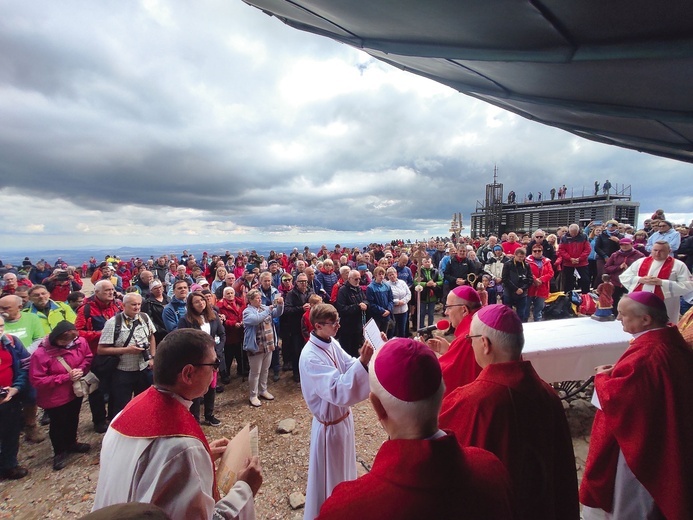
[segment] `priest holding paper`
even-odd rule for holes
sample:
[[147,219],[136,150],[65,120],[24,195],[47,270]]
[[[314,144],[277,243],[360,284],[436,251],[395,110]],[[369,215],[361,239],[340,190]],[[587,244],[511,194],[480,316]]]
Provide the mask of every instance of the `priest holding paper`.
[[302,394],[313,417],[311,431],[309,466],[304,519],[313,520],[318,514],[321,506],[337,484],[356,478],[356,458],[354,424],[350,406],[366,399],[369,394],[368,364],[373,354],[373,346],[367,341],[361,349],[359,358],[355,358],[346,353],[335,338],[340,322],[337,310],[330,304],[319,304],[311,309],[310,320],[314,328],[301,354],[299,364]]
[[154,385],[131,401],[110,425],[103,442],[94,511],[116,503],[135,502],[148,502],[159,506],[172,518],[207,520],[214,518],[251,520],[255,518],[254,496],[262,483],[262,473],[257,458],[250,459],[228,494],[220,498],[214,472],[214,461],[223,455],[229,440],[222,439],[208,443],[200,426],[189,411],[192,399],[203,395],[210,386],[213,374],[219,369],[220,363],[215,354],[213,339],[203,331],[192,329],[180,329],[169,334],[157,348],[154,366]]

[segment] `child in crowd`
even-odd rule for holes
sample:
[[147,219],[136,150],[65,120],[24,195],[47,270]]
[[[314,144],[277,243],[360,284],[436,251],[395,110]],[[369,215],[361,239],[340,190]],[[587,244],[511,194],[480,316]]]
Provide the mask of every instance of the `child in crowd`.
[[310,306],[305,312],[302,318],[301,325],[302,333],[304,341],[308,341],[310,337],[310,333],[314,328],[310,321],[310,313],[312,308],[318,304],[323,302],[322,298],[318,294],[314,294],[309,297],[308,302]]

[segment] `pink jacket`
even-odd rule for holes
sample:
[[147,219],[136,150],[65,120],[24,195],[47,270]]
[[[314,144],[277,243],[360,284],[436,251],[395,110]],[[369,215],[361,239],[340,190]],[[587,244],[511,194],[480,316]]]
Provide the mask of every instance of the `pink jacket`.
[[527,256],[526,262],[529,266],[535,279],[539,279],[543,283],[539,286],[531,285],[528,290],[528,296],[535,296],[543,298],[547,298],[549,296],[550,288],[550,282],[554,274],[554,271],[551,265],[551,261],[547,257],[542,257],[542,265],[541,269],[537,266],[533,257]]
[[68,349],[55,347],[49,343],[48,337],[46,337],[31,357],[29,374],[31,383],[37,391],[37,403],[41,408],[48,409],[57,407],[66,404],[76,398],[73,389],[73,384],[67,371],[57,358],[61,356],[70,367],[80,369],[86,374],[90,368],[93,355],[85,338],[79,337],[75,340],[75,347]]

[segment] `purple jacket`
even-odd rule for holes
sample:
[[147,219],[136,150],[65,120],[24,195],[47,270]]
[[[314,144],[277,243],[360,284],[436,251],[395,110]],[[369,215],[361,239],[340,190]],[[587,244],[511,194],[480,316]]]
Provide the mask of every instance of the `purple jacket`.
[[44,339],[31,357],[29,376],[31,383],[37,391],[37,403],[41,408],[48,409],[57,407],[66,404],[76,398],[73,389],[73,384],[67,371],[57,358],[61,356],[70,367],[80,369],[86,374],[90,368],[93,355],[86,340],[80,336],[75,341],[75,347],[68,349],[56,347],[49,343],[48,336]]
[[604,267],[605,274],[609,274],[611,277],[611,282],[618,287],[623,287],[618,277],[626,270],[619,267],[625,262],[629,266],[637,260],[644,257],[645,255],[639,251],[633,248],[628,253],[624,252],[620,249],[612,254],[607,260]]

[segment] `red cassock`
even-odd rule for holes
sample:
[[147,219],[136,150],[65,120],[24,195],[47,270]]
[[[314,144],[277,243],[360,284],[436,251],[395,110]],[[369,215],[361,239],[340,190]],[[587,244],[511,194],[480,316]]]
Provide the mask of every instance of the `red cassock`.
[[461,448],[453,434],[433,440],[391,440],[384,443],[377,454],[370,472],[356,480],[344,482],[338,485],[322,507],[318,520],[380,520],[387,518],[403,520],[437,519],[500,520],[513,518],[509,477],[501,462],[492,454],[476,448]]
[[481,371],[481,367],[477,364],[470,340],[464,338],[469,333],[473,314],[464,317],[455,330],[455,338],[452,342],[447,352],[440,357],[439,360],[445,385],[444,397],[457,388],[474,381]]
[[670,326],[648,332],[636,338],[616,364],[611,373],[596,375],[595,388],[602,409],[596,412],[585,471],[580,491],[580,500],[583,504],[610,512],[613,505],[616,464],[620,448],[630,470],[649,493],[667,520],[693,519],[693,352],[687,345],[676,327]]
[[462,446],[474,446],[486,449],[497,455],[509,471],[515,494],[518,518],[526,520],[578,520],[579,513],[577,478],[571,436],[563,408],[553,389],[539,378],[529,361],[516,361],[488,365],[475,381],[454,391],[444,399],[440,417],[441,427],[454,431]]

